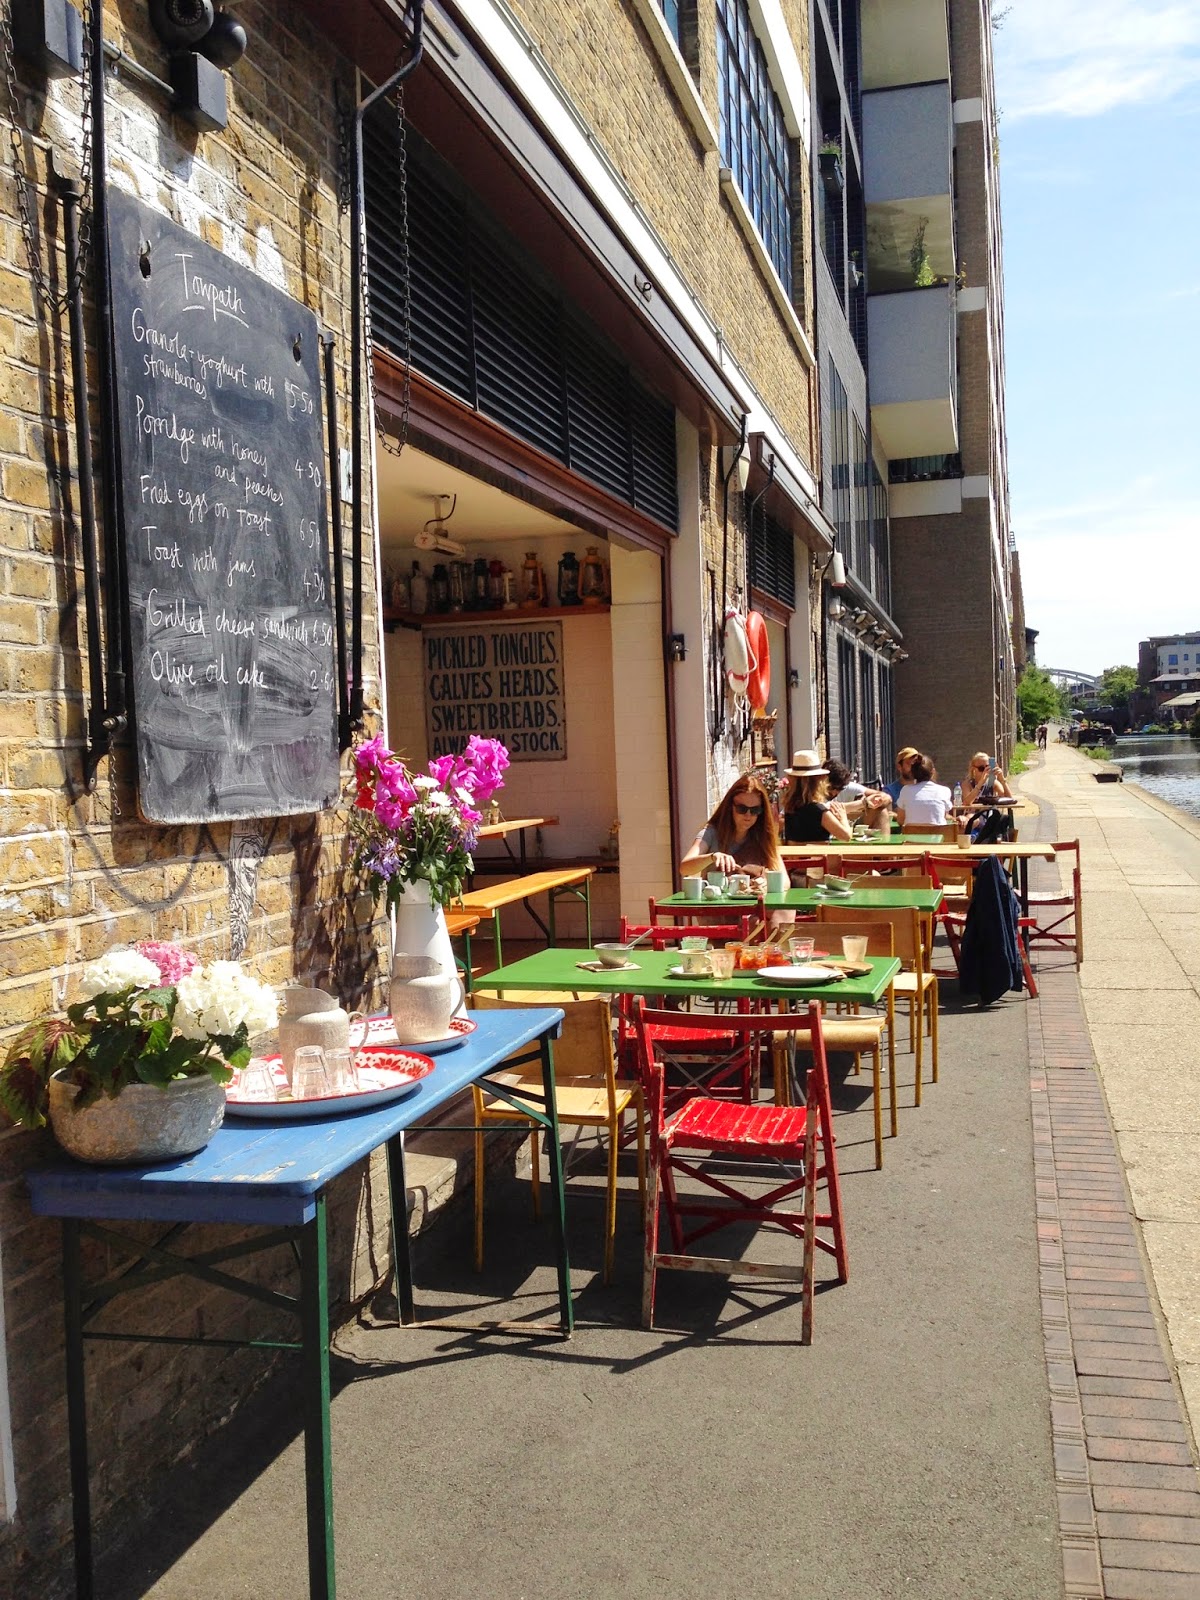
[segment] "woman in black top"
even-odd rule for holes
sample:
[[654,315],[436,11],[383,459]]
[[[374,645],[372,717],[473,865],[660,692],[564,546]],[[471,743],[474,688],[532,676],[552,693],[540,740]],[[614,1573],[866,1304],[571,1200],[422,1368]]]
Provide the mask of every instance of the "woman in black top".
[[787,769],[787,776],[792,780],[784,805],[784,839],[788,844],[825,843],[830,838],[849,840],[853,837],[853,830],[844,805],[828,799],[828,769],[822,765],[815,751],[801,750],[794,753],[792,766]]
[[743,872],[756,877],[770,870],[778,870],[782,864],[773,806],[761,780],[753,774],[742,774],[732,785],[683,858],[680,869],[683,875],[694,875],[711,867],[726,873]]

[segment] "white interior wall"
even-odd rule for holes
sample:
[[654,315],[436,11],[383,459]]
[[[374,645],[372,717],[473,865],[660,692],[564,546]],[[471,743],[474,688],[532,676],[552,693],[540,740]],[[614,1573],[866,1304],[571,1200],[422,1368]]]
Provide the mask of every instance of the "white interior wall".
[[[817,655],[810,617],[811,593],[811,558],[808,546],[796,539],[795,546],[795,573],[796,587],[795,608],[788,628],[792,667],[798,672],[798,685],[789,690],[793,749],[816,747],[818,722],[817,711]],[[791,751],[781,752],[789,762]]]
[[668,561],[672,631],[684,636],[687,653],[685,661],[671,664],[675,719],[675,774],[681,853],[710,812],[707,719],[707,684],[704,645],[704,614],[707,604],[701,544],[699,481],[699,434],[693,425],[677,412],[676,427],[679,510],[679,536],[671,544]]

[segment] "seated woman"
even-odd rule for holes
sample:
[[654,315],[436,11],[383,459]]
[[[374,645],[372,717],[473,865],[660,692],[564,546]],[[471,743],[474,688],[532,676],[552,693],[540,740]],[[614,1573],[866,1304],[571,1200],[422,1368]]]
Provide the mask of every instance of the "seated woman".
[[919,754],[911,761],[909,779],[902,788],[897,803],[897,813],[902,825],[918,823],[941,826],[947,822],[952,804],[952,795],[950,789],[938,783],[936,771],[932,759],[925,754]]
[[788,844],[825,843],[829,839],[850,840],[853,832],[847,806],[829,799],[828,769],[813,750],[794,751],[792,766],[787,769],[787,775],[791,782],[784,801],[784,838]]
[[731,786],[679,864],[683,876],[693,876],[711,868],[730,874],[738,871],[758,878],[768,871],[781,869],[778,832],[772,803],[760,779],[753,774],[742,774]]
[[977,752],[971,759],[968,771],[962,785],[964,806],[986,806],[997,800],[1011,800],[1015,798],[1002,771],[985,752]]

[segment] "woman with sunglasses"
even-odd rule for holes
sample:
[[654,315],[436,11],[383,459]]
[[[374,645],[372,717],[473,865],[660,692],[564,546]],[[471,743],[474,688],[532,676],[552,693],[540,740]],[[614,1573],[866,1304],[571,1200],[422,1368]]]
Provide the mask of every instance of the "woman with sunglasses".
[[752,774],[742,774],[731,786],[691,845],[680,865],[684,876],[696,875],[710,868],[729,874],[737,872],[757,877],[782,867],[775,815],[769,796],[760,779]]
[[[794,751],[792,764],[786,771],[791,782],[784,803],[784,836],[788,844],[825,843],[829,839],[850,840],[853,836],[853,827],[847,806],[829,798],[829,772],[813,749]],[[859,801],[852,804],[861,809],[863,802]]]
[[977,752],[971,759],[966,777],[962,786],[964,807],[986,806],[997,800],[1011,800],[1015,798],[1002,771],[986,752]]

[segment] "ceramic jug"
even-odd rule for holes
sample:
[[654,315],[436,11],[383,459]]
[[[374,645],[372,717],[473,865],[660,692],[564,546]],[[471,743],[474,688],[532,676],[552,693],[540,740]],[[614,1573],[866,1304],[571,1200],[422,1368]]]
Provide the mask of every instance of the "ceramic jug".
[[348,1048],[350,1017],[342,1008],[335,997],[316,988],[294,985],[282,991],[283,1009],[278,1026],[278,1035],[281,1059],[290,1081],[295,1052],[302,1045],[320,1045],[324,1050]]

